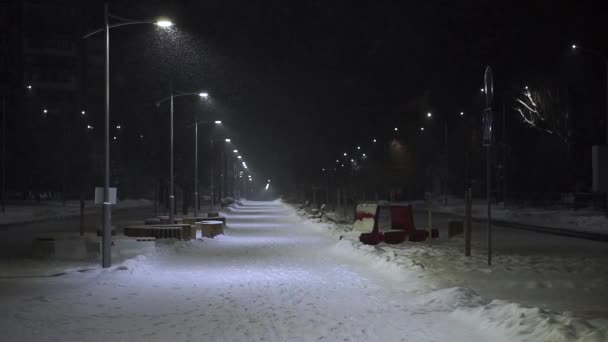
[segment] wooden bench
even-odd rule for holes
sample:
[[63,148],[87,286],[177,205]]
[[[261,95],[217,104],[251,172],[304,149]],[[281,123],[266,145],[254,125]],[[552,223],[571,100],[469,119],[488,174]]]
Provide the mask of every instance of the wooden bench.
[[124,235],[131,237],[153,237],[157,239],[168,239],[172,238],[176,239],[187,240],[191,238],[192,234],[192,226],[188,224],[163,224],[159,225],[140,225],[128,226],[124,228]]

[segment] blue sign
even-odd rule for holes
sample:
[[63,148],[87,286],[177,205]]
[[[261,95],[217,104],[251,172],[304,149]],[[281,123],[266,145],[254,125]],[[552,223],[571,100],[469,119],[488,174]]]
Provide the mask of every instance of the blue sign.
[[493,138],[492,132],[493,114],[491,108],[487,108],[483,110],[482,117],[482,145],[485,146],[490,146],[492,143],[492,136]]

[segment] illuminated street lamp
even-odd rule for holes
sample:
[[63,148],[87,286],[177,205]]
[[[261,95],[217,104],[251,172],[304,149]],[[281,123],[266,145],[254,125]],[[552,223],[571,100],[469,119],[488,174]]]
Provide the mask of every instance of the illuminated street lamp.
[[605,132],[606,130],[605,144],[608,144],[608,60],[607,56],[600,52],[596,50],[583,47],[579,46],[575,44],[572,44],[572,50],[582,51],[586,53],[590,54],[602,59],[604,61],[605,67],[606,79],[605,77],[606,90],[605,88],[606,93],[605,96],[606,106],[605,110],[606,110],[605,116],[606,114]]
[[[198,216],[199,199],[198,186],[198,126],[204,124],[214,124],[218,126],[222,124],[222,121],[218,120],[211,122],[212,121],[206,122],[199,122],[197,117],[194,124],[195,132],[194,155],[195,153],[194,184],[194,203],[193,216],[196,217]],[[205,98],[208,96],[204,96]]]
[[[110,186],[110,111],[110,95],[109,91],[110,83],[109,67],[110,45],[110,37],[109,33],[111,28],[137,24],[155,24],[161,27],[166,28],[174,25],[169,21],[135,21],[129,20],[110,14],[108,2],[104,3],[104,27],[89,33],[82,38],[86,39],[98,33],[105,32],[105,68],[104,72],[105,92],[105,99],[104,103],[105,109],[104,122],[105,120],[104,141],[104,184],[102,214],[102,267],[105,268],[111,267],[111,246],[112,242],[111,231],[111,219]],[[110,24],[109,20],[110,16],[118,22]]]
[[170,95],[156,102],[156,106],[159,107],[161,103],[166,101],[170,101],[170,186],[169,207],[170,205],[169,221],[171,224],[175,223],[175,207],[174,184],[174,98],[178,97],[189,96],[198,96],[202,98],[207,98],[209,94],[205,93],[185,92],[174,92],[172,85],[170,83]]

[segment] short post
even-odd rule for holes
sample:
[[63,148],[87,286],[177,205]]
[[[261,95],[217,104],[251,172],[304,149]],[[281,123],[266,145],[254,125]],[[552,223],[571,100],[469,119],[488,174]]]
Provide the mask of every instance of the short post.
[[428,204],[428,235],[429,247],[432,247],[432,212],[431,201],[429,201]]
[[464,228],[465,250],[465,256],[471,256],[471,223],[472,219],[471,217],[472,213],[471,208],[472,210],[472,189],[468,187],[465,193],[465,223]]

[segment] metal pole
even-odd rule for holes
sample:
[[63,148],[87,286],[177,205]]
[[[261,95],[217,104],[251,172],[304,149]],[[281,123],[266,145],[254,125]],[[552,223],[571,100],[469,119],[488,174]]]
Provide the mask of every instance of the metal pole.
[[223,145],[222,147],[221,155],[221,159],[220,182],[220,203],[222,199],[223,199],[225,190],[225,178],[224,171],[225,167],[224,158],[224,151],[225,147]]
[[195,159],[194,182],[194,203],[193,216],[196,217],[198,216],[198,119],[196,119],[195,124]]
[[210,160],[211,160],[210,167],[210,203],[211,209],[215,208],[214,207],[214,199],[215,195],[214,182],[214,172],[213,143],[213,135],[211,135],[210,140],[211,157]]
[[487,185],[487,218],[488,216],[487,225],[487,233],[488,255],[488,265],[492,265],[492,241],[491,218],[491,164],[490,160],[491,156],[491,147],[489,144],[486,149],[486,163]]
[[444,205],[447,206],[448,204],[448,196],[449,174],[449,155],[448,134],[448,129],[447,118],[444,122],[445,143],[446,157],[446,175],[445,179],[444,196]]
[[109,7],[107,1],[104,5],[105,37],[105,129],[105,137],[104,178],[104,198],[102,210],[102,226],[103,230],[102,243],[102,267],[105,268],[111,267],[111,208],[109,192],[110,182],[110,139],[109,135],[110,127],[110,112],[109,73]]
[[1,183],[2,189],[2,200],[1,198],[2,213],[5,213],[6,209],[6,202],[5,204],[6,198],[6,96],[3,96],[2,99],[2,185]]
[[173,98],[172,83],[170,86],[170,196],[169,198],[170,202],[170,206],[169,221],[171,224],[175,223],[175,208],[174,185],[174,158],[173,153],[174,147],[173,142],[174,144],[173,118],[174,112],[174,105]]

